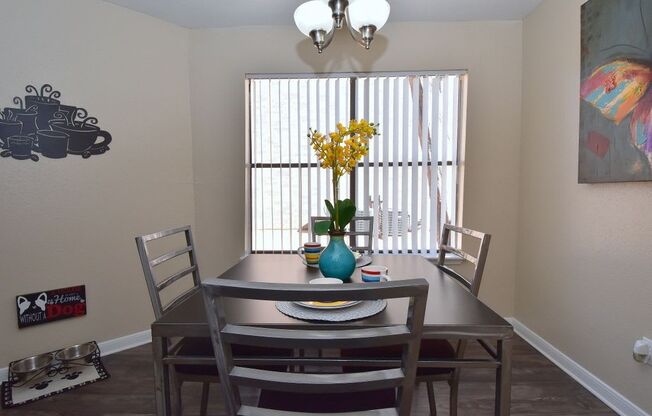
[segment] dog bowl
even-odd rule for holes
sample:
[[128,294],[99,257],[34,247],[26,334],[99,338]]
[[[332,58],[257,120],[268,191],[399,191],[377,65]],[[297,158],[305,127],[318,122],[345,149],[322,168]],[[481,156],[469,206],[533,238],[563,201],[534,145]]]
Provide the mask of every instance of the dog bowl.
[[55,357],[60,362],[69,364],[76,362],[85,362],[87,363],[92,361],[92,356],[97,350],[96,344],[92,343],[84,343],[71,346],[63,349],[56,352]]
[[22,359],[11,364],[10,369],[11,373],[15,376],[17,382],[20,383],[24,382],[30,379],[38,373],[43,371],[49,368],[53,362],[54,358],[52,353],[46,353]]

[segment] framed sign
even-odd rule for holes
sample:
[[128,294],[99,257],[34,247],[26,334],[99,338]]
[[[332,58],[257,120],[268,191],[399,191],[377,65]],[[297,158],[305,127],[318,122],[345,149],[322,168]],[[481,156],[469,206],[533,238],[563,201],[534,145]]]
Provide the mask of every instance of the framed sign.
[[22,328],[41,324],[74,317],[86,315],[86,306],[85,285],[77,286],[27,294],[16,296],[16,300],[18,327]]

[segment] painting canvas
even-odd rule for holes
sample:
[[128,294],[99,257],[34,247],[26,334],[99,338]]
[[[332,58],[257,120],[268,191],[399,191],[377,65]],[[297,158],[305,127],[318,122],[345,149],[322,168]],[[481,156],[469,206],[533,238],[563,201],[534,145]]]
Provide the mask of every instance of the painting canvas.
[[582,6],[581,57],[579,183],[589,183],[637,181],[652,181],[652,0],[590,0]]

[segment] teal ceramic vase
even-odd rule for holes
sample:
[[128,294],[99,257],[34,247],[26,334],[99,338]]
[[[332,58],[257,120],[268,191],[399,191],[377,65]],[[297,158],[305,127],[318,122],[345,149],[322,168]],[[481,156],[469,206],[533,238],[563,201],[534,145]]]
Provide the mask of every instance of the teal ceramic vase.
[[344,234],[340,235],[335,235],[331,234],[328,246],[322,251],[319,262],[319,267],[322,274],[326,277],[338,278],[344,282],[348,282],[355,269],[356,261],[352,252],[344,240]]

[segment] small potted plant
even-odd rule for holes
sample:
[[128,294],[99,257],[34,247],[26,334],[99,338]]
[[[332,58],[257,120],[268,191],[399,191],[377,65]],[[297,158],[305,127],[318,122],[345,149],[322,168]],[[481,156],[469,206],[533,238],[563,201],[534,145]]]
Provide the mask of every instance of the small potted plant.
[[337,123],[337,130],[326,135],[311,129],[308,136],[312,147],[323,169],[330,169],[332,173],[333,201],[325,200],[326,207],[330,215],[330,220],[316,222],[313,231],[318,235],[330,235],[329,244],[320,256],[319,265],[321,271],[324,276],[338,278],[347,282],[355,269],[355,257],[345,242],[346,228],[356,214],[356,206],[350,198],[339,200],[339,182],[341,178],[352,171],[363,157],[368,154],[370,139],[377,135],[377,125],[362,119],[358,121],[354,119],[346,126],[341,123]]

